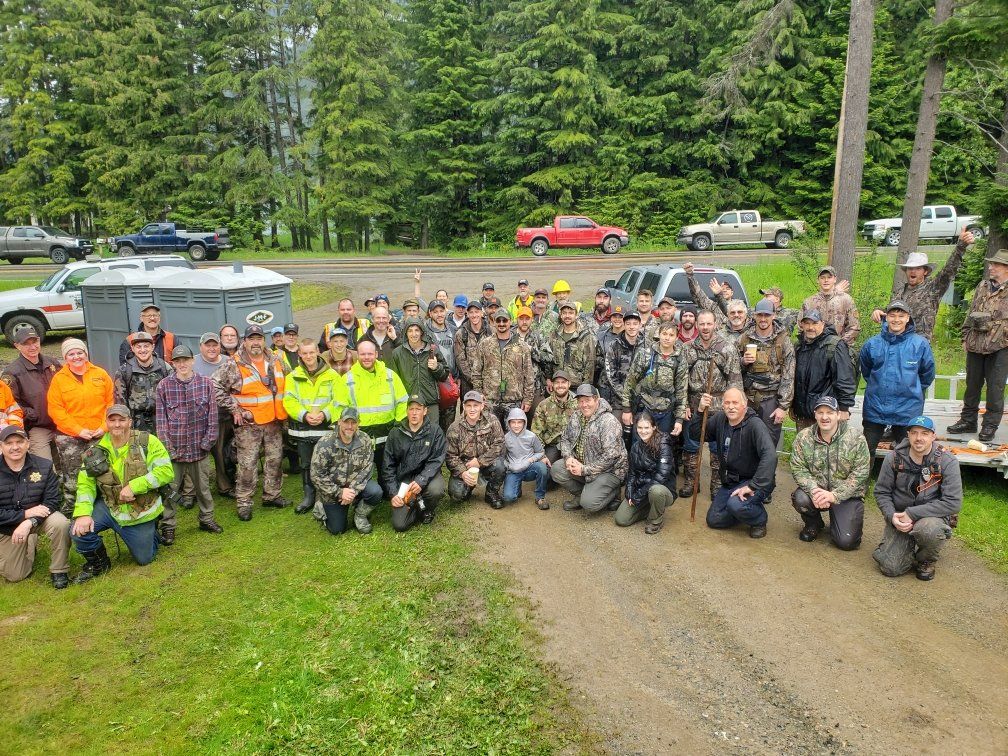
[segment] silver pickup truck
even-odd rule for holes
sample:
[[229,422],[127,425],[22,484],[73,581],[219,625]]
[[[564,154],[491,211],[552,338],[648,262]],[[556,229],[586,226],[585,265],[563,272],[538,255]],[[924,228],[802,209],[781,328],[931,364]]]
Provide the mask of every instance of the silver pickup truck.
[[72,259],[80,260],[93,253],[93,245],[90,240],[76,237],[57,228],[46,226],[0,226],[0,259],[5,259],[12,264],[20,264],[26,257],[47,257],[55,264],[64,265]]
[[693,251],[707,251],[717,246],[729,246],[743,244],[763,244],[769,248],[787,248],[795,237],[805,233],[805,223],[800,220],[790,220],[776,221],[762,218],[758,210],[736,210],[717,213],[708,223],[695,224],[684,226],[677,235],[677,243],[683,244]]

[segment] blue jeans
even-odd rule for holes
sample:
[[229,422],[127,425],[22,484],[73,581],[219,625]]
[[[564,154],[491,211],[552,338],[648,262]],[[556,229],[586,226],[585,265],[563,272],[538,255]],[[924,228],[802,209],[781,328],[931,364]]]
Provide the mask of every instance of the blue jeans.
[[550,468],[541,460],[534,463],[521,472],[508,472],[505,477],[502,494],[502,498],[505,503],[512,503],[520,499],[522,482],[536,481],[535,499],[545,498],[547,483],[549,479]]
[[706,517],[707,525],[712,528],[727,528],[740,523],[751,526],[762,526],[767,524],[768,516],[764,503],[767,495],[763,492],[757,491],[744,501],[731,495],[733,491],[741,487],[749,485],[751,481],[745,480],[731,486],[722,486],[715,493]]
[[99,498],[94,505],[92,516],[94,523],[94,531],[81,536],[71,535],[72,539],[79,553],[83,554],[95,552],[103,543],[100,533],[112,528],[124,542],[137,564],[146,565],[152,562],[156,554],[159,541],[156,528],[156,520],[134,525],[123,525],[114,519],[104,501]]

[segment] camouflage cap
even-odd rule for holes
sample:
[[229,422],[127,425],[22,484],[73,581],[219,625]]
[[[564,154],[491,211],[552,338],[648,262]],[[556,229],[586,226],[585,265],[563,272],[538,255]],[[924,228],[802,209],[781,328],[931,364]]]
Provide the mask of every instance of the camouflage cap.
[[402,307],[404,310],[408,307],[414,306],[418,308],[420,307],[419,301],[415,298],[407,298],[403,303]]
[[500,308],[494,315],[493,319],[495,322],[500,321],[510,321],[510,315],[506,308]]
[[355,407],[349,406],[343,409],[340,416],[340,421],[349,420],[359,422],[359,415],[358,411]]
[[175,346],[171,353],[170,358],[173,361],[177,359],[193,359],[193,352],[189,347],[183,344],[180,344]]
[[783,293],[780,287],[768,287],[759,289],[759,293],[765,297],[768,296],[775,296],[779,302],[783,302]]
[[577,311],[577,304],[569,300],[560,303],[558,310],[561,311],[565,309],[571,309]]

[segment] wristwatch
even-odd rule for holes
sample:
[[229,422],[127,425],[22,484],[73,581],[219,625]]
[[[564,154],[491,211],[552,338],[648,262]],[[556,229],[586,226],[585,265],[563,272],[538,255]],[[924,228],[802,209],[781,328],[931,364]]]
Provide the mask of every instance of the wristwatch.
[[32,524],[33,529],[37,527],[40,521],[38,517],[33,516],[33,517],[28,518]]

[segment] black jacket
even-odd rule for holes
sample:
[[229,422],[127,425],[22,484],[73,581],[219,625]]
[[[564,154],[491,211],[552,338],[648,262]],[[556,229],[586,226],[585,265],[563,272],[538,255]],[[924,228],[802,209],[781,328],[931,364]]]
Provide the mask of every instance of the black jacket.
[[884,458],[874,491],[877,503],[888,523],[896,512],[905,512],[915,521],[925,517],[936,517],[946,519],[951,525],[962,508],[963,492],[959,463],[956,457],[936,442],[931,451],[918,466],[910,456],[909,441],[905,438]]
[[853,405],[856,390],[854,369],[847,344],[839,339],[833,352],[833,359],[829,358],[830,349],[829,344],[838,337],[832,325],[827,325],[819,336],[810,342],[806,341],[804,335],[799,336],[795,349],[795,373],[793,409],[795,416],[807,420],[813,419],[815,404],[821,396],[831,396],[835,398],[841,411],[849,411]]
[[671,436],[656,430],[658,438],[656,451],[639,439],[634,441],[629,454],[629,469],[626,485],[626,498],[636,504],[647,501],[648,491],[652,485],[662,485],[669,489],[674,497],[676,472]]
[[404,419],[400,424],[392,428],[387,437],[380,474],[380,480],[388,498],[398,494],[399,483],[414,481],[423,488],[436,476],[441,475],[441,468],[445,460],[447,445],[445,435],[437,424],[426,421],[415,434],[409,427],[408,420]]
[[46,506],[51,513],[59,510],[61,501],[59,478],[53,470],[52,462],[29,453],[20,472],[12,471],[4,458],[0,455],[0,532],[9,536],[25,520],[24,511],[40,504]]
[[26,430],[36,427],[55,429],[55,425],[48,414],[47,394],[52,378],[62,365],[59,361],[40,353],[38,365],[33,365],[20,355],[4,370],[2,379],[11,388],[14,398],[22,408]]
[[742,420],[737,426],[731,426],[724,412],[718,412],[709,420],[708,437],[715,445],[721,464],[720,471],[721,485],[731,488],[742,481],[750,480],[749,486],[755,491],[760,491],[768,496],[774,490],[777,461],[776,449],[766,426],[750,406]]

